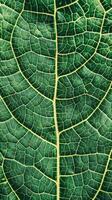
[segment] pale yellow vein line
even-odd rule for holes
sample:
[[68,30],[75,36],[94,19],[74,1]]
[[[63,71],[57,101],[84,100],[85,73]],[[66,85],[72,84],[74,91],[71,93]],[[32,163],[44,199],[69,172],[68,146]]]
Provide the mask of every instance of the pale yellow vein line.
[[103,6],[101,2],[101,0],[98,0],[100,5],[102,8],[105,13],[106,11]]
[[54,0],[54,26],[56,37],[56,44],[55,59],[55,88],[53,101],[54,115],[54,120],[56,133],[56,137],[57,143],[56,142],[57,148],[57,181],[56,179],[57,187],[57,200],[61,199],[60,198],[60,151],[59,136],[58,123],[57,118],[56,103],[57,92],[58,82],[58,36],[57,29],[56,14],[57,13],[56,6],[56,0]]
[[47,15],[53,17],[54,17],[54,15],[50,13],[40,12],[37,11],[36,13],[36,11],[24,10],[26,12],[36,14],[43,15]]
[[63,6],[58,7],[57,10],[59,10],[70,6],[73,5],[79,1],[77,0],[73,2],[65,5]]
[[111,11],[112,10],[112,6],[110,9],[106,11],[107,13]]
[[[12,42],[14,31],[17,25],[18,21],[22,14],[24,10],[24,6],[23,8],[19,14],[17,18],[14,26],[11,34],[10,43],[14,58],[17,64],[19,70],[21,74],[29,85],[31,85],[29,86],[39,94],[45,98],[52,102],[52,99],[51,99],[43,94],[34,87],[29,81],[23,73],[20,67],[17,59],[13,48]],[[25,0],[24,0],[24,4],[25,4]]]
[[96,152],[97,153],[92,153],[82,154],[78,154],[64,155],[59,156],[63,158],[76,157],[80,157],[93,156],[101,155],[104,156],[108,156],[108,154]]
[[92,199],[93,200],[95,200],[101,190],[101,189],[103,185],[104,181],[108,168],[111,155],[112,153],[112,149],[109,154],[107,162],[103,176],[99,187],[95,195]]
[[11,115],[13,119],[25,129],[30,132],[35,136],[42,140],[43,141],[55,147],[56,149],[56,145],[47,140],[46,140],[42,137],[38,135],[33,131],[27,127],[23,124],[17,119],[16,118],[10,110],[5,102],[5,99],[4,101],[3,97],[0,96],[0,97],[4,104],[7,109]]
[[97,106],[93,111],[87,118],[76,124],[61,131],[60,130],[60,134],[72,128],[74,128],[85,122],[91,118],[92,116],[100,106],[105,99],[109,92],[111,88],[112,84],[112,82],[111,82],[105,94],[98,105]]
[[103,193],[105,193],[109,195],[110,194],[112,194],[112,192],[106,191],[105,191],[101,189],[100,191]]
[[5,4],[0,4],[1,7],[4,7],[10,10],[11,11],[16,13],[19,14],[18,12]]
[[84,96],[88,96],[97,100],[97,101],[101,101],[96,97],[93,96],[93,95],[86,93],[84,93],[73,97],[63,98],[58,98],[57,96],[57,100],[61,100],[65,101],[69,100],[67,101],[72,100],[73,100],[80,97]]
[[69,174],[62,174],[61,177],[74,177],[75,176],[84,174],[86,172],[90,172],[98,175],[102,175],[102,173],[97,172],[90,169],[86,169],[86,170],[80,172]]

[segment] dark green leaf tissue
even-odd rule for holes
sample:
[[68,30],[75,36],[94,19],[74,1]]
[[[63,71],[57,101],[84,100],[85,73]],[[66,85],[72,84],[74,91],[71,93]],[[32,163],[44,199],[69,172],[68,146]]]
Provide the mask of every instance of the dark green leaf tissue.
[[0,200],[112,200],[112,1],[110,0],[0,0],[0,101]]

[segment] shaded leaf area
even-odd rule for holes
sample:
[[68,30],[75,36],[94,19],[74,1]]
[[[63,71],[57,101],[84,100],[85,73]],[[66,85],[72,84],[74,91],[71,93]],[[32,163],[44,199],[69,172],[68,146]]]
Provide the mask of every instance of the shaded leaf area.
[[[0,91],[1,95],[0,104],[0,200],[95,200],[112,200],[112,4],[111,0],[64,0],[27,0],[0,0],[1,5],[0,10],[0,18],[1,38],[0,42],[1,50],[0,55],[1,59],[0,66]],[[59,179],[61,184],[57,183],[57,172],[60,173]],[[58,133],[56,126],[56,120],[58,124]],[[59,138],[59,145],[58,144],[57,135]],[[58,72],[56,75],[56,66]],[[55,98],[55,91],[57,92]]]

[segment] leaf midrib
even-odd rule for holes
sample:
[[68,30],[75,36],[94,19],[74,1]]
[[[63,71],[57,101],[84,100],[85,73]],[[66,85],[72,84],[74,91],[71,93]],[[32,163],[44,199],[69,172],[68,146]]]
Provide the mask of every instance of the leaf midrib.
[[57,194],[57,200],[61,199],[60,198],[60,149],[59,134],[58,123],[57,116],[56,103],[57,95],[58,79],[58,40],[57,25],[56,17],[57,11],[56,4],[56,0],[54,0],[54,24],[55,38],[56,42],[55,51],[55,83],[54,96],[53,101],[54,117],[55,128],[56,134],[56,140],[57,156],[57,174],[56,178]]

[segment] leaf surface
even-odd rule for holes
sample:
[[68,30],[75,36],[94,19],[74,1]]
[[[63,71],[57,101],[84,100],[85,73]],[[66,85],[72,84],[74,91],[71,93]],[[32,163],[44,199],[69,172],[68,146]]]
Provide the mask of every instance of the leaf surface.
[[1,33],[0,45],[1,49],[0,80],[0,90],[1,94],[0,105],[0,200],[112,200],[112,4],[111,0],[26,0],[0,0],[0,27]]

